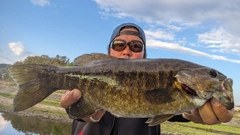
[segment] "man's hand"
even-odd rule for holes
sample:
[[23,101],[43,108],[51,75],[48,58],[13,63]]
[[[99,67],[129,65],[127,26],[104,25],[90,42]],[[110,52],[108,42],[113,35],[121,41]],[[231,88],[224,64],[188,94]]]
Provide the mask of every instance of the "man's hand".
[[[60,105],[64,108],[65,108],[65,109],[70,107],[70,106],[76,102],[81,98],[82,94],[80,91],[81,90],[75,89],[71,90],[73,91],[68,91],[63,95],[62,96],[60,101]],[[102,117],[105,113],[105,111],[101,110],[102,111],[98,111],[96,112],[91,115],[87,116],[83,118],[80,118],[83,120],[87,122],[98,122]]]
[[187,119],[196,123],[207,124],[209,125],[218,124],[222,122],[229,122],[232,118],[234,115],[234,109],[230,110],[226,109],[226,107],[222,105],[219,101],[214,98],[213,98],[208,102],[206,103],[201,107],[190,111],[182,114],[182,116],[186,119]]

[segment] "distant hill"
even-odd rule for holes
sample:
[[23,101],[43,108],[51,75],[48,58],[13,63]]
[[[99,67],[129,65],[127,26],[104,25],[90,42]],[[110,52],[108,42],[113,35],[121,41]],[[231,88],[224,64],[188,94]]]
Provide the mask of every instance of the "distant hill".
[[0,68],[5,68],[11,64],[6,64],[0,63]]

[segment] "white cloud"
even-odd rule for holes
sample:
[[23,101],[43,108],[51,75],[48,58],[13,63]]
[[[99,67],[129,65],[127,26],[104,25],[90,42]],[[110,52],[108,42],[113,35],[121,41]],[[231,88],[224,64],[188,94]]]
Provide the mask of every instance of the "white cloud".
[[24,48],[23,44],[19,41],[17,42],[12,42],[8,44],[9,48],[11,49],[14,54],[15,55],[19,56],[19,55],[23,54],[24,50]]
[[173,40],[174,39],[174,35],[166,32],[162,30],[158,29],[159,30],[146,30],[144,31],[146,35],[146,36],[151,37],[156,39],[157,37],[157,39],[168,40]]
[[240,5],[240,1],[238,0],[227,1],[211,0],[212,1],[206,0],[194,0],[196,1],[188,0],[175,1],[163,0],[160,1],[158,0],[141,1],[137,0],[94,0],[99,6],[105,14],[103,15],[107,15],[115,17],[129,17],[133,18],[137,20],[141,20],[145,22],[165,25],[170,24],[178,23],[184,26],[188,26],[201,24],[204,21],[217,21],[215,22],[226,24],[227,26],[231,26],[232,31],[236,28],[239,30],[238,24],[240,24],[240,20],[235,18],[240,18],[240,8],[236,5]]
[[11,42],[9,43],[5,46],[0,46],[0,63],[12,64],[17,61],[21,61],[25,59],[26,57],[30,56],[34,56],[34,54],[25,49],[23,43],[19,41],[15,42]]
[[[147,23],[150,27],[159,28],[159,26],[166,31],[158,30],[145,30],[148,39],[147,42],[149,46],[160,48],[166,48],[191,53],[195,55],[199,55],[215,59],[227,60],[232,62],[239,63],[239,60],[235,60],[229,59],[223,56],[213,55],[208,54],[203,52],[194,50],[186,47],[181,46],[180,44],[186,44],[192,47],[202,45],[206,48],[213,52],[230,53],[240,55],[240,29],[239,25],[240,23],[240,19],[235,19],[240,17],[240,9],[238,5],[240,5],[240,1],[238,0],[224,1],[214,0],[208,1],[210,0],[183,0],[179,1],[163,0],[151,0],[147,1],[131,0],[94,0],[99,6],[101,10],[101,14],[105,17],[108,16],[118,18],[131,18],[141,22]],[[164,40],[173,43],[162,42],[157,40]],[[193,35],[197,35],[197,39],[193,39]],[[192,39],[188,39],[189,34]],[[197,41],[201,44],[193,43]],[[195,41],[189,41],[187,40],[197,40]],[[196,33],[200,31],[202,33]],[[155,41],[151,41],[152,38]]]
[[30,2],[34,5],[43,6],[41,7],[45,6],[50,5],[50,1],[48,0],[30,0]]
[[[240,36],[240,29],[239,25],[240,23],[240,19],[235,19],[240,17],[240,9],[238,5],[240,5],[240,1],[238,0],[224,1],[214,0],[208,1],[210,0],[180,0],[182,1],[156,0],[143,1],[136,0],[94,0],[99,6],[101,10],[100,12],[105,16],[118,17],[116,18],[129,17],[139,21],[146,22],[150,24],[155,24],[165,26],[168,28],[176,28],[180,30],[184,28],[192,27],[196,27],[199,29],[199,24],[204,24],[208,22],[214,23],[213,27],[214,26],[218,26],[220,25],[226,29],[230,33]],[[205,27],[204,25],[200,27]]]
[[216,51],[221,52],[226,52],[230,53],[237,54],[240,56],[240,37],[235,35],[233,35],[230,33],[229,33],[222,28],[218,28],[220,29],[214,29],[209,32],[204,33],[202,34],[198,34],[198,41],[201,43],[205,44],[207,48],[212,49],[215,53]]
[[157,40],[153,38],[149,38],[147,39],[148,43],[148,47],[151,47],[159,49],[164,49],[173,50],[178,52],[182,52],[188,54],[192,54],[198,56],[208,57],[209,58],[218,60],[227,61],[240,64],[240,60],[230,59],[226,57],[217,55],[213,55],[203,52],[189,48],[182,46],[181,45],[176,43],[164,42]]

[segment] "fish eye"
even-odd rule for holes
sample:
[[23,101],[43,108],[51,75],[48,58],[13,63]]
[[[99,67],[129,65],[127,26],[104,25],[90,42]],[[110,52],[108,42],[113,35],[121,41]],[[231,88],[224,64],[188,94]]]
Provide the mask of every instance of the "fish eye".
[[216,70],[210,70],[208,74],[212,77],[215,77],[213,78],[217,77],[218,73]]

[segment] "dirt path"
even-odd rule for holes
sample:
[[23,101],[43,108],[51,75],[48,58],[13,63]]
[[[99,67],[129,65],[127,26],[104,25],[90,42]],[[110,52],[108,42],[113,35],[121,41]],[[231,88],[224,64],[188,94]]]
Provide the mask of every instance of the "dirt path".
[[12,105],[13,102],[12,99],[7,98],[0,96],[1,98],[0,99],[0,103],[6,105]]

